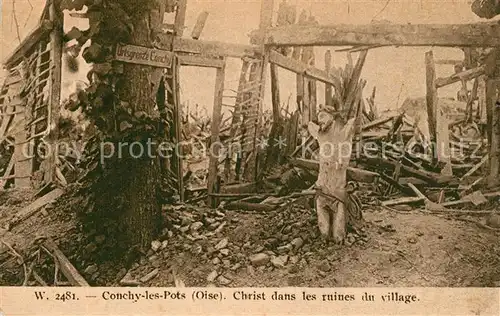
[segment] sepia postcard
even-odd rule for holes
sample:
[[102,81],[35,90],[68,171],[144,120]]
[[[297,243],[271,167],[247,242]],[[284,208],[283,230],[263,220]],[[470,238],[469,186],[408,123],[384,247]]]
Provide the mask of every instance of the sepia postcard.
[[4,0],[0,4],[0,316],[27,315],[500,315],[500,0]]

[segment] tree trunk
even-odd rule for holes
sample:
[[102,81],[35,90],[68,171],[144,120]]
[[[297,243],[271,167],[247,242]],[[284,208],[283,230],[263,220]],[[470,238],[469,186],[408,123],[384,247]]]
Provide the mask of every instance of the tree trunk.
[[[115,154],[109,160],[105,160],[104,170],[106,175],[99,185],[100,190],[94,191],[97,211],[113,211],[115,223],[106,223],[102,225],[115,225],[115,230],[112,237],[116,242],[117,249],[132,249],[138,246],[143,251],[148,249],[159,228],[161,207],[158,197],[161,176],[160,161],[155,147],[151,146],[152,140],[141,137],[143,139],[123,140],[115,144]],[[157,91],[161,80],[163,69],[155,67],[128,63],[123,63],[123,79],[122,84],[116,86],[115,94],[119,97],[121,104],[117,105],[126,108],[132,112],[142,111],[154,117]],[[129,44],[141,46],[152,47],[150,38],[152,22],[160,19],[153,19],[153,13],[147,11],[142,18],[134,18],[134,30],[129,40]]]
[[332,239],[336,243],[342,243],[346,237],[347,219],[347,211],[346,207],[347,195],[345,191],[347,175],[347,170],[351,156],[353,133],[354,135],[355,117],[345,124],[339,119],[334,119],[330,128],[325,131],[321,131],[317,125],[311,122],[309,124],[309,131],[313,137],[317,139],[320,147],[319,162],[319,172],[316,186],[320,193],[316,196],[316,208],[318,219],[318,226],[322,236],[326,239]]

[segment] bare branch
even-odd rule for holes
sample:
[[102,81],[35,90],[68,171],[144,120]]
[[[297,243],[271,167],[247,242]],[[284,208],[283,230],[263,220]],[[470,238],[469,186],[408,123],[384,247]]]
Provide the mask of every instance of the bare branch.
[[12,5],[12,12],[13,20],[15,24],[16,28],[16,31],[19,43],[21,43],[21,38],[20,34],[19,25],[17,18],[15,6],[16,1],[14,0],[13,0]]

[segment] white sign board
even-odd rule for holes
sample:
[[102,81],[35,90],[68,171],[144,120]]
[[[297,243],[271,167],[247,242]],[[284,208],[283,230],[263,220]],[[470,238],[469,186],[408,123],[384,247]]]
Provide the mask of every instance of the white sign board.
[[118,44],[116,48],[115,55],[115,60],[130,63],[147,65],[165,68],[169,68],[171,67],[174,54],[172,52],[150,48],[140,46],[130,45],[122,45]]

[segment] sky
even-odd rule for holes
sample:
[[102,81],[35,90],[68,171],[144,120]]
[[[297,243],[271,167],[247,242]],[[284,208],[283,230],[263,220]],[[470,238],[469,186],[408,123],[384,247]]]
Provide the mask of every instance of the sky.
[[[288,0],[288,3],[296,5],[299,10],[305,9],[317,18],[320,24],[364,24],[379,20],[384,20],[394,23],[466,23],[483,21],[472,13],[469,0]],[[433,50],[436,59],[463,59],[463,53],[458,49],[428,47],[410,48],[406,47],[400,48],[387,47],[370,50],[361,76],[368,81],[364,96],[370,95],[373,85],[377,88],[376,104],[379,110],[396,108],[408,97],[419,97],[425,95],[425,78],[424,55],[426,51]],[[204,11],[209,11],[208,19],[200,39],[249,44],[248,34],[259,26],[260,1],[250,0],[188,0],[185,36],[189,36],[199,14]],[[16,28],[16,19],[22,37],[35,27],[44,4],[45,0],[2,0],[1,7],[0,42],[1,40],[0,57],[1,61],[13,50],[18,43]],[[215,70],[203,68],[183,67],[181,71],[181,101],[194,109],[194,104],[198,104],[210,114],[212,108],[215,77]],[[292,109],[295,96],[295,75],[285,70],[279,70],[280,92],[283,103],[290,97]],[[237,59],[229,59],[226,69],[225,95],[235,95],[229,90],[236,89],[242,62]],[[79,76],[63,74],[63,86],[67,87],[78,77],[83,79],[88,68],[81,66]],[[339,48],[315,48],[316,66],[321,69],[324,67],[324,52],[328,49],[334,50]],[[456,84],[439,90],[439,95],[445,97],[454,97],[460,86]],[[344,67],[347,61],[346,53],[333,53],[334,67]],[[437,77],[453,74],[453,65],[437,65]],[[75,24],[85,28],[86,21],[81,19],[68,19],[64,29],[69,30]],[[271,108],[269,81],[267,77],[264,108]],[[323,84],[318,84],[318,102],[324,102]],[[275,14],[281,0],[275,0]],[[223,103],[231,103],[232,99],[226,98]],[[63,98],[70,92],[64,90]],[[229,108],[224,108],[227,117]]]

